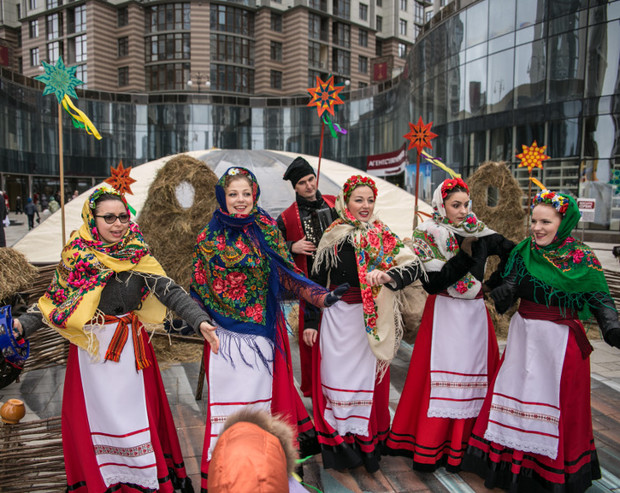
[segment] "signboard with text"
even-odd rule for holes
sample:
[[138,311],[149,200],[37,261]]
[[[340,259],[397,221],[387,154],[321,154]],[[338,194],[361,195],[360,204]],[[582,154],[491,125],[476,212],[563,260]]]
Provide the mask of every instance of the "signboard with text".
[[580,213],[581,211],[581,222],[592,222],[595,220],[596,204],[596,199],[590,198],[579,198],[576,200]]
[[383,154],[367,156],[367,172],[372,175],[380,177],[398,174],[404,171],[404,168],[408,161],[406,150],[406,142],[401,148],[395,151]]

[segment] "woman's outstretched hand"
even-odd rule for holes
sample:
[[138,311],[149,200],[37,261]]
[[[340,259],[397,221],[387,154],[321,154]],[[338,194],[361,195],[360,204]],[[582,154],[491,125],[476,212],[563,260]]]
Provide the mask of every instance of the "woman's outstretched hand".
[[347,283],[343,283],[335,288],[335,289],[326,295],[323,302],[325,307],[329,307],[331,306],[341,299],[344,294],[351,286]]
[[19,339],[23,337],[23,328],[21,323],[18,319],[14,319],[13,322],[13,334],[15,338],[15,339]]
[[312,347],[315,343],[317,339],[318,335],[318,331],[316,329],[308,328],[309,329],[304,329],[302,336],[303,341],[307,346]]
[[373,286],[382,285],[390,282],[393,280],[391,276],[380,270],[376,269],[366,274],[366,280],[369,286]]
[[202,322],[199,327],[200,332],[204,338],[209,344],[213,353],[217,354],[219,350],[219,339],[216,333],[216,327],[213,326],[206,322]]

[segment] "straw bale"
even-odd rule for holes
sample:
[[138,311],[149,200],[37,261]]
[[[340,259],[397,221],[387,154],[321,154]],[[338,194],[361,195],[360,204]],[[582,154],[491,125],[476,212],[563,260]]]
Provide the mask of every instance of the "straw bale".
[[[152,252],[161,264],[168,275],[181,285],[187,289],[191,280],[192,257],[197,235],[209,221],[217,205],[215,194],[216,175],[205,163],[187,155],[179,155],[169,160],[158,172],[148,191],[148,197],[137,221]],[[176,188],[184,182],[188,183],[194,188],[194,199],[192,204],[187,210],[179,204],[176,195]]]
[[[467,181],[469,187],[473,210],[478,218],[491,228],[516,243],[520,242],[526,235],[526,212],[522,206],[522,199],[523,193],[518,183],[509,170],[507,163],[487,161],[480,165],[475,172]],[[494,324],[496,333],[501,339],[506,337],[511,316],[516,311],[516,307],[511,308],[505,315],[499,315],[496,310],[492,301],[487,300],[487,306]],[[492,257],[488,259],[485,277],[487,278],[496,270],[499,263],[499,257]],[[489,206],[488,201],[488,191],[491,186],[498,189],[498,201],[496,206]]]
[[37,268],[30,264],[22,253],[12,248],[0,248],[0,300],[6,300],[31,286],[37,275]]

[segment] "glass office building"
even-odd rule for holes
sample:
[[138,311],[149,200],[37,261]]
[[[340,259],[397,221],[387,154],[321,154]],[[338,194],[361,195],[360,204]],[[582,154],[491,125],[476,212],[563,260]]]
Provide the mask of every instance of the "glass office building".
[[[402,146],[409,121],[433,121],[433,154],[467,177],[485,160],[507,160],[525,188],[528,170],[517,168],[516,154],[534,141],[546,146],[551,157],[535,175],[551,188],[584,194],[584,183],[610,203],[609,212],[602,222],[618,230],[620,207],[612,202],[614,190],[606,184],[620,167],[620,27],[620,1],[586,0],[462,0],[452,2],[431,19],[410,51],[404,73],[392,81],[347,93],[333,120],[348,130],[348,134],[335,139],[326,134],[323,156],[364,169],[367,156],[393,151]],[[126,94],[83,91],[76,104],[88,114],[103,136],[101,142],[73,128],[67,118],[64,122],[65,172],[77,187],[90,186],[91,178],[105,177],[122,158],[124,165],[134,165],[172,153],[209,148],[275,149],[316,155],[319,151],[320,123],[315,109],[305,107],[310,97],[263,98],[198,94]],[[53,183],[58,174],[57,129],[57,103],[53,97],[43,97],[38,83],[3,69],[0,80],[0,163],[2,180],[12,196],[11,187],[21,187],[23,195],[37,191],[39,183]],[[434,183],[444,178],[441,172],[433,173]]]

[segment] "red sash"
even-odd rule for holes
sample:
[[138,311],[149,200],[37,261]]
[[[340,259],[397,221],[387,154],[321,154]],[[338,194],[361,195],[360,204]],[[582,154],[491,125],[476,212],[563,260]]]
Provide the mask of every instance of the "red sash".
[[558,306],[547,306],[523,299],[521,300],[518,312],[524,319],[534,319],[551,321],[558,324],[567,325],[574,336],[577,344],[581,352],[583,360],[587,358],[593,350],[593,349],[588,339],[583,326],[577,318],[575,313],[571,311],[562,314]]

